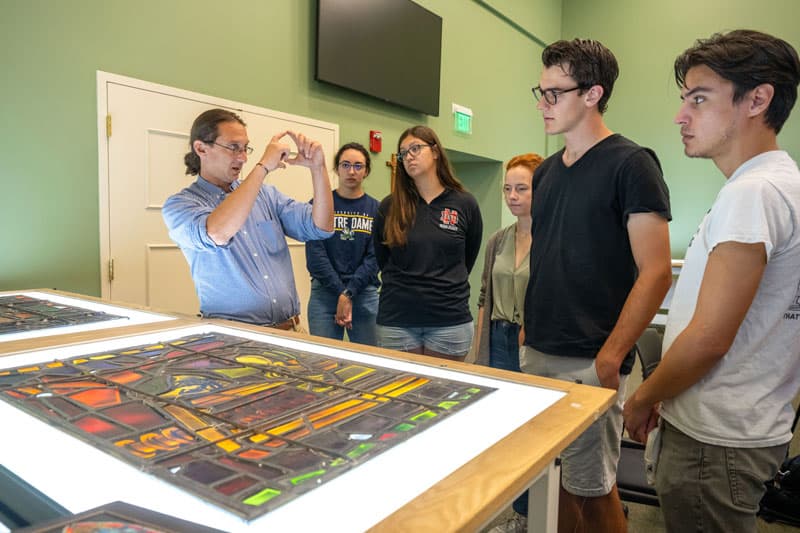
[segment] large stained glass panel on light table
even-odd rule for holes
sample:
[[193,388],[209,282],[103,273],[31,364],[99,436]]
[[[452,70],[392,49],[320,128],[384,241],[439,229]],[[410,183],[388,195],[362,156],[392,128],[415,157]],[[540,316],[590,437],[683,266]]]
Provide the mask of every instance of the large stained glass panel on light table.
[[107,328],[172,320],[169,316],[68,296],[62,294],[38,291],[22,291],[18,292],[0,292],[0,342],[5,342],[52,335],[59,335]]
[[[20,429],[14,440],[39,446],[58,471],[70,461],[70,452],[59,444],[63,441],[104,451],[138,472],[137,482],[161,480],[172,487],[179,487],[217,507],[216,513],[235,514],[243,524],[256,524],[291,507],[294,514],[302,500],[314,501],[313,495],[362,470],[367,474],[357,492],[325,493],[361,507],[374,499],[369,492],[390,494],[414,477],[423,477],[430,458],[454,453],[485,430],[485,421],[462,418],[483,404],[491,411],[492,397],[510,394],[503,382],[300,341],[215,326],[199,326],[110,342],[100,351],[95,344],[50,350],[7,358],[21,364],[0,371],[0,396],[6,403],[75,437],[37,436]],[[156,509],[144,498],[121,494],[116,498]],[[461,418],[460,430],[444,432],[450,421]],[[393,453],[414,442],[412,455]],[[380,467],[378,460],[394,456],[394,465]],[[205,523],[230,530],[236,522]],[[96,457],[84,466],[87,473],[96,468]],[[170,505],[160,510],[179,516]],[[377,475],[367,472],[375,462]]]

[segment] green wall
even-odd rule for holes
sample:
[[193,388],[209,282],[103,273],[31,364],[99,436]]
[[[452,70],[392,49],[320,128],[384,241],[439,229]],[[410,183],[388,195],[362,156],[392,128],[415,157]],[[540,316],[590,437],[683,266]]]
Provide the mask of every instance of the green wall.
[[[443,17],[443,38],[440,117],[428,117],[313,80],[316,0],[240,0],[232,2],[213,0],[0,0],[0,55],[4,72],[0,92],[0,110],[5,132],[0,148],[0,178],[4,191],[0,213],[4,245],[0,260],[0,290],[40,287],[51,287],[94,295],[100,294],[96,98],[96,70],[100,70],[340,124],[341,142],[356,140],[367,144],[369,129],[382,130],[385,150],[377,157],[366,189],[378,199],[389,192],[389,173],[385,164],[403,128],[424,122],[438,131],[446,147],[488,161],[503,161],[520,152],[545,149],[541,120],[534,107],[529,89],[538,78],[541,47],[531,36],[514,28],[500,15],[481,2],[466,0],[417,0],[420,4]],[[487,212],[486,234],[500,227],[500,166],[465,162],[464,172]],[[560,0],[535,0],[532,5],[542,5],[541,13],[521,12],[527,30],[560,28]],[[470,137],[452,132],[451,101],[473,109],[475,130]]]
[[545,45],[560,38],[562,1],[558,0],[477,0],[519,29]]
[[[5,132],[0,147],[0,179],[4,192],[0,212],[4,244],[0,260],[0,290],[34,287],[52,287],[94,295],[100,294],[96,98],[97,69],[340,124],[342,141],[367,142],[370,128],[384,132],[384,151],[377,157],[366,189],[377,198],[388,193],[388,169],[384,166],[400,132],[411,124],[426,123],[436,129],[447,148],[454,150],[457,170],[478,197],[484,211],[487,235],[512,219],[502,205],[500,163],[523,151],[552,152],[558,141],[547,142],[529,90],[539,77],[541,45],[557,38],[590,37],[603,41],[617,54],[622,70],[607,116],[610,127],[658,151],[672,195],[674,220],[671,225],[673,256],[681,257],[693,232],[724,180],[711,162],[683,157],[677,126],[671,122],[679,100],[670,69],[675,56],[699,37],[730,28],[750,27],[778,34],[800,48],[795,25],[800,9],[796,0],[763,0],[757,10],[743,0],[710,0],[704,3],[619,0],[417,0],[421,5],[444,17],[440,117],[428,117],[313,80],[313,52],[316,5],[315,0],[241,0],[230,3],[207,0],[138,1],[106,0],[0,0],[0,55],[4,72],[0,93],[0,110]],[[466,136],[452,132],[451,102],[470,107],[474,113],[474,134]],[[800,112],[796,110],[778,140],[794,157],[800,160]]]
[[[678,127],[672,122],[679,103],[679,93],[674,81],[672,66],[676,56],[693,44],[695,39],[709,37],[712,33],[741,28],[755,29],[778,35],[800,50],[800,34],[797,29],[797,21],[800,17],[800,4],[795,0],[762,0],[758,3],[742,0],[707,0],[703,2],[680,0],[665,2],[650,0],[564,0],[562,34],[565,39],[577,37],[598,39],[614,52],[620,64],[620,77],[615,87],[607,113],[607,122],[612,129],[654,149],[659,156],[671,194],[673,220],[670,226],[673,257],[682,258],[694,231],[724,182],[724,178],[711,161],[684,157]],[[793,113],[778,138],[779,145],[793,156],[795,160],[800,160],[800,106],[796,105]]]

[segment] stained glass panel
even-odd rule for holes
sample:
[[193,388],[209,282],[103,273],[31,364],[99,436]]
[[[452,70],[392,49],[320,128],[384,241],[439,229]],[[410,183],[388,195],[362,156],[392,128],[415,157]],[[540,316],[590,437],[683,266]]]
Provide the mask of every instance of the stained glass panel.
[[496,390],[490,387],[367,364],[212,331],[173,340],[79,356],[63,357],[49,362],[0,370],[0,396],[3,400],[87,442],[142,470],[179,486],[247,519],[258,517],[348,471],[426,429]]
[[108,313],[83,308],[28,296],[21,294],[0,296],[0,335],[11,333],[92,323],[127,318]]

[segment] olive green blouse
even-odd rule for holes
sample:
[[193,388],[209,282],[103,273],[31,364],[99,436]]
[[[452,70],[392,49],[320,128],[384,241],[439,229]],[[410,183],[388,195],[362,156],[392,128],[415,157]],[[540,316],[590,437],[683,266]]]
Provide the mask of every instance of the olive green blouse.
[[518,268],[515,268],[516,248],[515,240],[516,232],[514,227],[514,231],[506,231],[499,245],[499,252],[496,256],[491,275],[492,276],[493,292],[492,297],[493,301],[491,317],[492,320],[503,320],[521,325],[523,323],[525,294],[529,278],[530,252],[528,252]]

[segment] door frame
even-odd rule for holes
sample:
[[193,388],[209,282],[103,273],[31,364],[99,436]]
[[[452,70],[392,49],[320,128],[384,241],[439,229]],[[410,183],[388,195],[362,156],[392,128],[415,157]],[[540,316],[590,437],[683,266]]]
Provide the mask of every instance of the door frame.
[[[108,107],[108,98],[107,85],[113,83],[147,91],[155,92],[205,103],[214,106],[232,108],[238,111],[270,116],[288,121],[301,122],[312,126],[331,129],[334,131],[334,144],[338,150],[339,144],[339,124],[319,120],[213,96],[98,70],[96,74],[97,102],[98,164],[98,181],[101,299],[110,300],[111,286],[108,268],[111,253],[110,214],[109,139],[106,134]],[[289,240],[289,246],[302,246],[305,244]],[[329,154],[326,158],[331,158],[333,154]],[[335,181],[331,184],[335,186]]]

